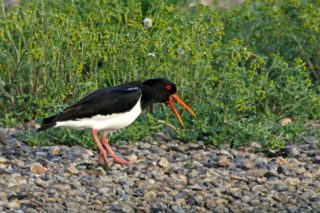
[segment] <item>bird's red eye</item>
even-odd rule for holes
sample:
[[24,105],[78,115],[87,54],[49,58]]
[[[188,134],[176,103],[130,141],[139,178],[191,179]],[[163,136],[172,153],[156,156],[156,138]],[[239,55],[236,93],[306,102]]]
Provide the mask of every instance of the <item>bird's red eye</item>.
[[172,85],[166,85],[166,90],[169,91],[170,91],[172,87],[170,86]]

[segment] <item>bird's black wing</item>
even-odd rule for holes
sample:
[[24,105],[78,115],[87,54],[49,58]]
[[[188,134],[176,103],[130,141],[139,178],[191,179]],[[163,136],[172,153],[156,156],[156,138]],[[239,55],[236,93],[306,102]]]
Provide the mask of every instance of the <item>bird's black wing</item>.
[[88,118],[92,117],[96,115],[109,115],[115,113],[120,113],[128,111],[133,108],[138,101],[142,96],[142,92],[140,88],[131,84],[119,87],[107,88],[95,91],[73,105],[67,108],[62,112],[58,114],[44,119],[42,127],[37,130],[41,131],[53,127],[58,121],[75,120],[83,118]]

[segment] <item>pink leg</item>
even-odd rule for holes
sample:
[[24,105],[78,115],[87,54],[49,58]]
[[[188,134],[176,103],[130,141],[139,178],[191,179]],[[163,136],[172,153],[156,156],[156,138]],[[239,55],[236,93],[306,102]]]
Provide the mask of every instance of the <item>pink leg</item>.
[[100,152],[100,155],[103,159],[107,167],[108,167],[109,162],[107,158],[106,151],[101,144],[98,138],[97,134],[97,130],[93,129],[92,128],[92,132],[91,132],[94,139],[99,148]]
[[113,151],[108,143],[108,140],[107,140],[105,132],[103,130],[102,134],[102,138],[103,144],[106,149],[109,153],[112,158],[113,158],[114,162],[120,164],[125,164],[129,162],[127,161],[122,159],[113,152],[115,151]]

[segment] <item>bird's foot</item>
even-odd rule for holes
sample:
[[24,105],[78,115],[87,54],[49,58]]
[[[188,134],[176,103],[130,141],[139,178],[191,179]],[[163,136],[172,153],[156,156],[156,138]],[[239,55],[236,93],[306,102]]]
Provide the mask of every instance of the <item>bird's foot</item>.
[[109,144],[107,139],[106,136],[105,132],[102,132],[102,137],[103,145],[106,149],[107,151],[113,159],[115,163],[122,165],[126,164],[129,162],[127,161],[122,159],[118,156],[116,154],[112,149]]
[[115,163],[122,165],[126,164],[129,162],[126,160],[122,159],[116,155],[110,157],[114,158],[113,159]]

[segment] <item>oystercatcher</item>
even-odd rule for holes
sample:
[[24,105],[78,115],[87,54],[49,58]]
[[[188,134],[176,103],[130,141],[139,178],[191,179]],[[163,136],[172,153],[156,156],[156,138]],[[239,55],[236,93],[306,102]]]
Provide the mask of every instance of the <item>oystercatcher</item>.
[[[67,108],[63,111],[53,116],[44,119],[42,126],[37,130],[40,131],[55,127],[67,127],[77,129],[91,129],[91,133],[100,151],[100,155],[103,159],[107,167],[108,166],[107,151],[113,159],[115,163],[124,164],[128,162],[120,158],[114,153],[109,144],[106,136],[106,132],[110,132],[129,126],[139,116],[142,111],[156,103],[162,103],[169,104],[181,124],[184,125],[182,120],[172,101],[173,99],[176,101],[186,109],[193,115],[195,114],[176,94],[176,85],[171,81],[164,79],[150,79],[143,82],[133,82],[113,87],[106,88],[95,91],[73,105]],[[97,132],[102,131],[102,144],[99,140]]]

